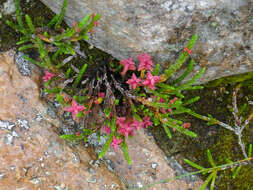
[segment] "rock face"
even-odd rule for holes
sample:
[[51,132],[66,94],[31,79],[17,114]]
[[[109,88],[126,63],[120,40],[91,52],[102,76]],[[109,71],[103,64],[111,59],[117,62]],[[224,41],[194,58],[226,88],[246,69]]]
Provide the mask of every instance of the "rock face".
[[[196,60],[195,70],[199,70],[201,66],[208,68],[200,82],[202,83],[225,76],[247,72],[253,70],[253,5],[251,0],[147,0],[114,0],[108,1],[100,0],[96,1],[92,0],[70,0],[67,8],[66,17],[68,24],[72,24],[75,20],[79,20],[88,13],[96,12],[101,14],[101,19],[93,37],[88,42],[119,59],[125,59],[129,57],[143,52],[151,54],[157,63],[161,63],[165,67],[175,59],[175,55],[182,50],[188,39],[196,32],[199,36],[199,40],[193,51],[193,56]],[[59,13],[61,5],[63,0],[40,0],[43,2],[55,12]]]
[[[107,168],[103,161],[98,160],[93,149],[80,145],[71,146],[59,137],[59,128],[65,123],[56,114],[52,114],[47,104],[40,99],[40,79],[39,70],[34,66],[25,61],[20,53],[15,55],[16,64],[14,64],[14,52],[10,51],[0,55],[0,147],[0,189],[9,190],[52,190],[80,190],[84,189],[101,190],[116,190],[129,188],[140,187],[170,177],[182,174],[182,168],[179,172],[172,167],[173,162],[166,160],[165,156],[155,143],[153,138],[141,130],[134,136],[134,139],[129,139],[129,153],[132,160],[132,165],[128,166],[121,151],[115,153],[111,149],[103,159],[107,164]],[[175,180],[165,184],[160,184],[155,187],[157,190],[170,189],[180,189],[185,190],[192,189],[196,189],[201,185],[201,181],[195,177],[194,179],[182,180]],[[112,172],[116,173],[117,177]]]
[[[0,189],[7,190],[84,190],[82,189],[106,190],[124,189],[124,187],[113,173],[109,172],[105,165],[101,164],[97,167],[90,164],[90,161],[96,159],[95,154],[90,150],[80,145],[73,147],[69,146],[64,140],[60,139],[57,128],[60,124],[60,120],[49,117],[47,107],[39,97],[40,92],[39,85],[39,76],[36,72],[36,68],[31,65],[28,67],[25,61],[23,66],[14,64],[13,52],[8,52],[4,54],[0,54],[0,145]],[[21,59],[18,54],[15,58],[16,61]],[[27,72],[23,72],[25,67]]]
[[[129,153],[132,163],[129,167],[125,160],[122,151],[118,150],[116,153],[111,150],[105,156],[106,161],[109,166],[115,171],[128,188],[140,188],[153,183],[159,181],[188,173],[172,158],[167,158],[161,150],[156,144],[153,137],[147,134],[144,130],[140,130],[135,133],[133,138],[127,141]],[[185,190],[194,189],[199,189],[202,183],[200,179],[195,176],[190,176],[190,177],[177,180],[173,180],[168,183],[163,184],[161,183],[153,187],[147,188],[148,190],[159,189],[163,190],[167,189],[178,190],[176,189]]]

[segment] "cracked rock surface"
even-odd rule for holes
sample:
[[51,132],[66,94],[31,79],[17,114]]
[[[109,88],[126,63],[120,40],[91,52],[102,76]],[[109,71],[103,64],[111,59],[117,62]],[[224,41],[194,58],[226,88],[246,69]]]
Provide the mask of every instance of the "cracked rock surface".
[[40,76],[37,69],[33,69],[34,72],[24,76],[18,65],[14,63],[14,53],[10,51],[5,53],[0,54],[0,148],[0,190],[80,190],[87,189],[96,190],[107,190],[125,189],[117,177],[104,166],[103,162],[97,167],[91,166],[90,161],[95,159],[95,155],[92,150],[83,146],[79,145],[72,147],[59,137],[57,128],[62,122],[57,118],[54,119],[47,114],[48,106],[39,98],[40,90],[39,88]]
[[[202,83],[222,77],[252,71],[253,67],[253,4],[252,0],[155,0],[140,0],[136,1],[128,0],[113,0],[109,1],[99,0],[70,0],[67,8],[66,15],[66,21],[70,26],[75,21],[79,20],[89,13],[100,13],[102,17],[97,28],[96,26],[94,35],[90,38],[89,43],[101,49],[119,59],[125,59],[140,53],[149,53],[154,59],[156,63],[161,63],[165,67],[173,62],[188,40],[195,33],[199,35],[199,39],[193,50],[193,56],[196,60],[195,71],[198,71],[202,67],[206,67],[206,71],[200,81]],[[40,0],[55,12],[59,14],[63,0]]]
[[[18,67],[14,62],[14,53],[10,51],[0,55],[0,150],[0,189],[9,190],[75,190],[110,190],[129,189],[137,187],[141,187],[160,180],[180,174],[184,172],[182,168],[175,169],[175,162],[170,159],[166,159],[164,154],[155,143],[153,137],[149,135],[143,130],[138,131],[133,138],[128,140],[129,152],[132,162],[131,167],[127,164],[121,151],[113,152],[111,148],[102,160],[98,160],[96,154],[105,142],[105,139],[98,142],[95,134],[89,137],[89,144],[71,144],[59,138],[59,132],[65,128],[67,133],[74,133],[68,129],[80,124],[74,122],[68,117],[62,119],[59,115],[62,115],[61,106],[54,114],[54,118],[48,110],[49,106],[53,106],[52,100],[51,104],[41,99],[40,82],[40,75],[38,70],[35,66],[32,73],[27,77],[21,74]],[[196,177],[173,181],[166,184],[160,184],[148,189],[151,190],[178,189],[183,190],[196,189],[203,183]]]

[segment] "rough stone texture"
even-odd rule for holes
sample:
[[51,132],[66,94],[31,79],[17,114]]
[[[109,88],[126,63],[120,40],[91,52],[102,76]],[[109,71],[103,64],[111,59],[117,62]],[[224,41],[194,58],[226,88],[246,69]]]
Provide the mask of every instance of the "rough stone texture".
[[[119,59],[124,59],[137,54],[144,52],[151,54],[156,62],[161,63],[166,67],[169,63],[173,61],[178,52],[182,50],[188,39],[196,32],[199,36],[199,40],[194,49],[193,55],[196,59],[195,71],[199,70],[201,66],[208,68],[200,82],[203,83],[220,77],[247,72],[253,70],[253,5],[251,0],[146,0],[113,0],[109,1],[99,0],[70,0],[67,8],[66,17],[68,24],[72,24],[75,20],[79,20],[88,13],[97,12],[102,15],[98,26],[95,30],[95,35],[88,41],[92,44]],[[58,14],[63,0],[40,0]]]
[[60,139],[57,128],[61,124],[59,119],[52,119],[47,113],[47,107],[39,97],[40,92],[38,71],[34,69],[34,73],[29,76],[22,76],[18,69],[21,69],[17,65],[13,63],[14,57],[14,52],[8,52],[0,55],[0,150],[0,190],[84,190],[88,189],[95,190],[115,190],[120,188],[125,189],[121,184],[117,177],[113,173],[109,172],[105,165],[101,163],[98,168],[90,164],[90,161],[96,159],[96,157],[92,150],[80,145],[73,147],[69,146],[64,140]]
[[[144,187],[146,185],[162,180],[180,175],[187,173],[173,158],[167,159],[165,155],[157,145],[156,145],[153,137],[148,135],[143,130],[139,130],[141,131],[136,132],[133,138],[127,141],[129,149],[129,153],[132,163],[133,164],[129,166],[125,160],[122,151],[118,149],[115,153],[112,149],[106,154],[104,158],[107,162],[108,168],[116,172],[123,182],[130,188]],[[146,189],[153,190],[167,190],[165,189],[180,190],[199,189],[202,183],[196,176],[191,176],[190,178],[178,180],[173,180],[168,183],[164,184],[159,184],[153,187],[148,188]]]
[[[57,117],[52,117],[48,111],[48,106],[39,98],[40,92],[39,81],[39,72],[34,66],[29,76],[22,76],[22,72],[20,73],[18,64],[14,64],[14,52],[10,51],[0,55],[0,153],[0,189],[9,190],[82,190],[86,189],[99,190],[110,190],[123,189],[137,187],[141,187],[145,185],[184,172],[182,168],[177,169],[177,162],[166,159],[164,154],[156,145],[153,138],[149,136],[142,130],[136,133],[135,138],[128,140],[129,151],[133,164],[128,166],[123,156],[121,151],[115,152],[109,151],[104,159],[107,164],[107,168],[102,161],[97,159],[94,151],[87,146],[77,145],[71,146],[63,140],[59,138],[59,126],[65,122]],[[181,180],[173,181],[167,184],[160,184],[149,189],[161,190],[168,189],[178,189],[182,190],[195,189],[200,186],[201,182],[196,177],[186,180]],[[89,140],[94,146],[96,137],[90,136]],[[121,181],[112,173],[113,171],[119,177]],[[102,141],[95,146],[101,146]]]

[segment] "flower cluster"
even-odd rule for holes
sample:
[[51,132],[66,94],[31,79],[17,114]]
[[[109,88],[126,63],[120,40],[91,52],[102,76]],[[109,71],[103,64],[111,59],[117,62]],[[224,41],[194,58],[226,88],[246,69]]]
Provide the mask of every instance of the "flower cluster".
[[[114,150],[116,150],[118,146],[122,141],[123,136],[124,137],[127,138],[134,135],[134,130],[138,130],[141,128],[146,128],[153,125],[154,124],[150,121],[150,117],[146,116],[141,120],[143,121],[138,121],[138,120],[134,118],[132,119],[124,117],[116,117],[117,131],[117,135],[120,136],[120,139],[117,139],[114,135],[113,137],[113,141],[111,142],[111,146],[113,146]],[[111,132],[111,130],[109,126],[104,126],[102,129],[105,133],[110,134]]]
[[82,105],[78,105],[76,101],[74,100],[72,100],[72,106],[68,107],[65,108],[64,111],[71,112],[72,114],[73,119],[76,119],[76,115],[80,112],[86,109],[86,107]]
[[44,82],[48,82],[47,81],[52,79],[50,78],[52,78],[56,75],[52,73],[51,73],[48,71],[46,71],[44,76],[42,78]]
[[[150,88],[152,91],[155,87],[155,84],[159,82],[160,82],[160,76],[153,76],[151,72],[152,72],[153,68],[153,64],[151,58],[148,54],[140,54],[142,55],[137,55],[137,57],[140,63],[137,70],[143,72],[148,71],[144,80],[140,78],[139,78],[133,73],[131,78],[125,82],[130,85],[131,89],[135,90],[138,86],[142,86]],[[120,61],[120,63],[124,68],[121,74],[122,76],[126,76],[125,75],[128,70],[132,70],[135,71],[136,69],[135,64],[132,57],[128,58],[130,59],[127,59]]]

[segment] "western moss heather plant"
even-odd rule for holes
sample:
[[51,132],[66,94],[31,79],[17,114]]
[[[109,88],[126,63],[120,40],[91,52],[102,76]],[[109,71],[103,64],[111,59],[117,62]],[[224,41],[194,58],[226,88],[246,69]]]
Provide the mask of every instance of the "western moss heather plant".
[[[182,92],[188,90],[201,89],[201,86],[193,86],[193,83],[201,76],[205,69],[203,69],[187,82],[181,83],[190,73],[194,64],[194,60],[190,58],[191,50],[197,39],[197,35],[193,36],[177,60],[161,73],[160,72],[159,64],[154,65],[150,56],[146,54],[138,55],[139,64],[134,63],[132,58],[120,61],[120,64],[107,63],[102,65],[96,64],[90,59],[87,61],[85,53],[81,51],[79,41],[88,39],[89,33],[94,32],[93,28],[98,25],[99,14],[89,14],[83,19],[75,23],[72,28],[63,29],[61,26],[68,1],[64,0],[61,13],[56,15],[46,26],[34,26],[32,20],[29,15],[25,15],[25,23],[23,21],[19,5],[19,0],[15,0],[17,20],[17,25],[7,20],[7,24],[17,31],[21,32],[23,35],[18,43],[20,51],[26,51],[30,49],[36,49],[39,53],[40,57],[35,60],[27,56],[24,58],[46,70],[43,79],[45,83],[45,92],[55,94],[57,101],[65,107],[64,110],[71,113],[74,120],[86,120],[94,110],[98,108],[104,110],[104,120],[103,124],[93,126],[85,125],[82,132],[79,131],[75,134],[70,134],[62,135],[61,137],[68,140],[78,140],[82,139],[86,142],[87,138],[90,134],[104,132],[106,135],[107,140],[100,153],[98,158],[102,158],[111,145],[116,150],[118,146],[122,147],[125,157],[129,164],[131,163],[128,153],[128,148],[126,142],[127,137],[134,135],[134,131],[142,127],[146,128],[153,125],[162,125],[169,138],[172,138],[172,132],[179,132],[192,137],[197,137],[195,133],[187,129],[190,125],[174,118],[175,115],[189,112],[187,105],[192,104],[200,98],[198,96],[186,101]],[[169,80],[181,67],[187,60],[189,63],[187,69],[181,76],[173,80]],[[76,58],[80,58],[85,64],[73,61]],[[84,72],[90,68],[91,74]]]
[[[175,131],[193,137],[198,136],[188,129],[191,125],[175,118],[177,114],[187,113],[201,119],[208,121],[209,124],[217,124],[230,130],[235,132],[238,137],[240,146],[243,152],[245,159],[237,162],[216,166],[209,150],[207,153],[208,159],[212,167],[210,168],[205,168],[185,159],[186,162],[199,170],[190,174],[204,173],[209,174],[201,189],[204,189],[210,182],[210,189],[213,189],[216,177],[218,172],[225,169],[237,167],[233,175],[236,176],[240,169],[241,165],[252,159],[252,145],[249,146],[247,155],[245,147],[241,140],[242,131],[248,124],[252,116],[252,113],[247,119],[239,117],[244,108],[238,109],[236,103],[236,95],[234,95],[234,109],[233,113],[235,117],[235,128],[218,121],[210,115],[207,117],[199,115],[187,107],[188,105],[198,101],[199,97],[194,97],[190,99],[185,99],[183,92],[189,90],[202,89],[202,87],[193,85],[196,80],[203,74],[204,69],[202,69],[193,77],[186,82],[184,82],[191,72],[195,61],[191,58],[192,48],[197,40],[197,34],[192,37],[177,60],[161,73],[159,64],[154,65],[151,58],[148,54],[137,55],[139,64],[134,63],[133,58],[123,60],[116,64],[111,62],[105,63],[97,63],[93,61],[91,56],[87,59],[86,54],[81,50],[79,40],[88,40],[90,33],[94,32],[93,28],[97,26],[100,14],[89,14],[84,18],[78,22],[74,23],[73,27],[65,29],[61,27],[68,1],[64,0],[61,13],[56,15],[46,26],[34,26],[32,19],[26,14],[24,23],[22,15],[19,5],[19,0],[15,0],[17,24],[7,21],[8,25],[17,31],[21,32],[23,35],[18,43],[20,51],[38,50],[39,56],[36,60],[28,56],[25,56],[26,59],[44,69],[45,74],[42,79],[45,83],[45,92],[55,94],[56,99],[64,108],[65,112],[71,112],[74,120],[84,122],[84,129],[73,134],[67,134],[60,136],[64,139],[72,141],[82,140],[86,142],[89,135],[97,133],[99,139],[100,133],[104,133],[107,140],[98,157],[102,158],[111,146],[116,150],[120,145],[128,163],[131,164],[126,139],[134,135],[135,130],[152,126],[162,125],[170,139]],[[88,118],[97,113],[97,110],[103,110],[103,122],[99,124],[95,123],[91,124],[87,122]],[[177,78],[171,77],[182,67],[183,63],[187,63],[187,68],[184,73]],[[173,178],[177,180],[181,176]],[[166,182],[172,179],[162,181]]]

